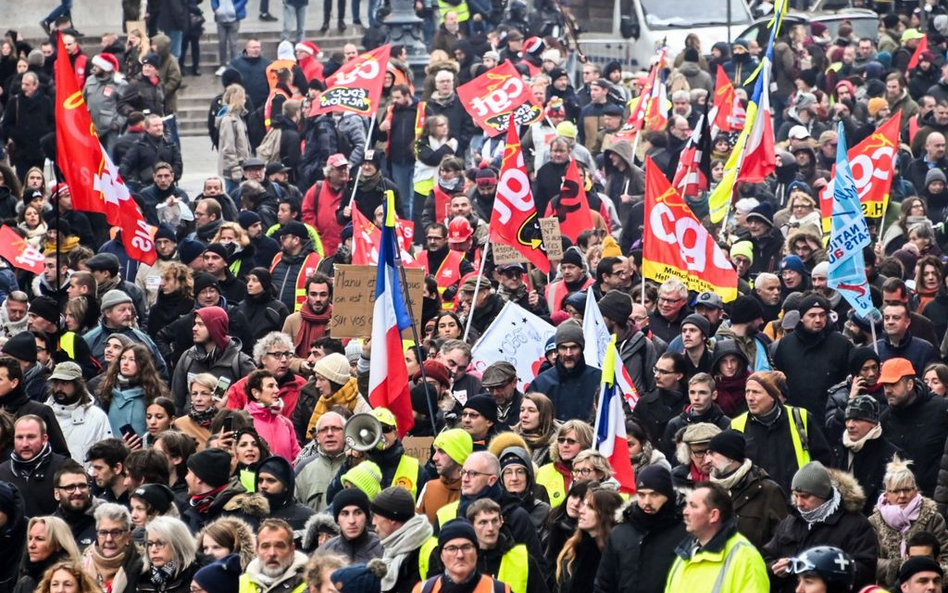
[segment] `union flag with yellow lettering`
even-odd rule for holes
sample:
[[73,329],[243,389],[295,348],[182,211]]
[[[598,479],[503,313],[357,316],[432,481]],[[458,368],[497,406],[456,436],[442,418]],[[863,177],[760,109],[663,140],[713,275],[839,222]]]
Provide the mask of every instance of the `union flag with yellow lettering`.
[[689,290],[699,292],[708,291],[718,293],[726,303],[736,298],[738,281],[737,273],[708,230],[703,226],[651,158],[646,158],[646,172],[645,211],[648,218],[644,226],[643,249],[643,273],[645,277],[660,283],[671,278],[677,278],[687,285]]
[[152,264],[158,259],[153,238],[155,229],[146,223],[140,209],[121,178],[118,169],[101,145],[60,34],[55,65],[57,164],[69,186],[74,210],[103,213],[110,224],[121,229],[122,240],[128,256],[137,261]]
[[[881,218],[888,204],[892,182],[894,177],[895,159],[898,153],[901,124],[901,110],[878,127],[873,134],[848,150],[847,155],[863,215],[867,218]],[[820,208],[824,233],[830,233],[832,209],[836,175],[835,163],[831,171],[831,180],[820,193]]]

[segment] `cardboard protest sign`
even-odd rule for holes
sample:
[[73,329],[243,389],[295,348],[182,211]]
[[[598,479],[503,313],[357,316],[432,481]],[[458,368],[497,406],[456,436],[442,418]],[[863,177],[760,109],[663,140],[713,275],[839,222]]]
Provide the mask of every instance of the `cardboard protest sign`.
[[[371,336],[375,296],[375,285],[378,272],[376,265],[335,265],[332,318],[330,325],[330,335],[335,338],[366,338]],[[405,299],[410,301],[419,335],[421,335],[420,318],[424,279],[424,270],[420,268],[406,268],[408,286],[403,288]],[[412,333],[410,328],[403,332],[403,338],[412,338]]]

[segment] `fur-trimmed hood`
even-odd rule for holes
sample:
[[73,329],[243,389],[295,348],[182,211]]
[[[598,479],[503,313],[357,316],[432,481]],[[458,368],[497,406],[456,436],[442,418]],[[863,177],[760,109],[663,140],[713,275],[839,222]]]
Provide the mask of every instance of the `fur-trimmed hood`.
[[199,542],[203,542],[203,536],[211,525],[224,524],[231,526],[237,537],[237,541],[238,553],[240,557],[241,568],[245,570],[250,563],[256,556],[256,540],[254,531],[247,522],[237,517],[231,516],[225,516],[217,519],[204,526],[195,539]]
[[327,513],[318,513],[311,516],[305,524],[302,536],[302,550],[307,551],[315,550],[318,546],[318,534],[322,531],[328,531],[338,535],[339,531],[338,526],[331,515]]
[[841,498],[841,506],[844,510],[861,514],[866,500],[866,496],[862,488],[855,477],[850,473],[835,469],[829,469],[832,485],[840,492]]
[[253,517],[266,518],[270,513],[269,501],[260,493],[242,493],[234,496],[224,504],[223,509],[226,512],[242,512]]

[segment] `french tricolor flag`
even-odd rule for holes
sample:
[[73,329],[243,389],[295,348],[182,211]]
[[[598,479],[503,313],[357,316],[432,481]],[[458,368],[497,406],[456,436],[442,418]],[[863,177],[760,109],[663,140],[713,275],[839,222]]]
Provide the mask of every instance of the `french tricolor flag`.
[[613,335],[607,348],[602,371],[602,387],[596,419],[595,430],[598,451],[607,458],[612,468],[614,477],[619,483],[621,492],[632,494],[636,492],[634,473],[629,452],[625,427],[625,416],[623,408],[624,389],[630,389],[636,401],[638,397],[627,376],[623,376],[624,368],[616,350],[616,336]]
[[373,408],[383,407],[389,409],[396,418],[399,436],[404,436],[414,425],[409,388],[409,379],[403,351],[401,332],[411,325],[395,263],[396,237],[396,217],[393,191],[387,191],[384,206],[384,224],[381,231],[372,333],[372,348],[369,381],[369,400]]

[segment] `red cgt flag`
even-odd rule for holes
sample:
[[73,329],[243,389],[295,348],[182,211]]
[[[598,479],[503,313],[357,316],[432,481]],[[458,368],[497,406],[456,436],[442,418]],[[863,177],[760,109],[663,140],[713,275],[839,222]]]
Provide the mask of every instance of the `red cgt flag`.
[[44,255],[37,249],[29,245],[27,241],[5,224],[0,229],[0,255],[14,267],[37,274],[44,272]]
[[558,198],[550,203],[547,208],[547,216],[555,215],[559,219],[561,234],[568,237],[575,244],[580,233],[593,228],[593,219],[583,183],[578,171],[576,160],[572,159],[567,167]]
[[352,112],[362,116],[371,117],[377,114],[383,86],[391,51],[391,44],[387,44],[365,53],[345,64],[326,80],[326,90],[320,94],[318,103],[313,105],[312,114],[335,112]]
[[[352,265],[378,265],[379,247],[381,240],[381,230],[364,216],[353,203],[352,214],[353,234]],[[400,256],[404,265],[408,267],[422,267],[410,253],[409,249],[414,225],[409,221],[396,219],[396,230],[397,244],[400,249]]]
[[526,169],[517,128],[514,124],[515,114],[511,113],[509,117],[505,149],[489,227],[491,241],[512,246],[544,273],[549,273],[550,263],[544,249],[534,200],[532,194],[530,181]]
[[100,143],[62,40],[61,35],[58,40],[58,51],[55,66],[57,164],[71,190],[75,210],[104,213],[110,225],[119,227],[122,231],[123,244],[130,258],[151,265],[157,260],[152,231],[122,180],[116,167]]
[[926,34],[920,41],[912,55],[909,62],[907,66],[907,70],[914,70],[918,65],[921,55],[921,53],[928,50],[928,38]]

